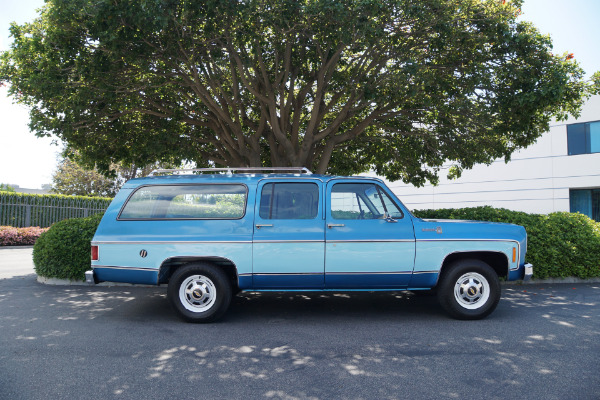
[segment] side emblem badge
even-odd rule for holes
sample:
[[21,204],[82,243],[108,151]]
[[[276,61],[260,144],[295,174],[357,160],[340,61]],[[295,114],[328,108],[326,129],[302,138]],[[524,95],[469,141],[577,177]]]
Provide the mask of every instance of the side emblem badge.
[[141,250],[140,253],[139,253],[142,258],[145,258],[147,255],[147,251],[145,250]]
[[439,226],[435,228],[423,228],[422,231],[425,232],[434,232],[438,234],[442,234],[442,227]]

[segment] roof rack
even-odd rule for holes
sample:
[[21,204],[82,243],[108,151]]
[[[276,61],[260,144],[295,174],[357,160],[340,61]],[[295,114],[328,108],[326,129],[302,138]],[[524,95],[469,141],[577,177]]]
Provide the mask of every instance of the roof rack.
[[305,167],[235,167],[231,168],[207,168],[185,169],[160,169],[154,170],[147,176],[156,176],[156,174],[170,174],[191,173],[224,172],[228,175],[233,174],[233,171],[239,171],[242,173],[256,173],[260,172],[277,173],[283,173],[287,172],[290,173],[312,175],[311,171]]

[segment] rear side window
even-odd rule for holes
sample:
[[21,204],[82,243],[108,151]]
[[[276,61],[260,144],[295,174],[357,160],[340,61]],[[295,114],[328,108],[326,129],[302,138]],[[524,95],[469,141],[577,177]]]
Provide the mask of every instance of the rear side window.
[[246,186],[238,184],[214,185],[204,185],[157,185],[140,187],[131,195],[122,209],[118,219],[123,220],[158,219],[241,219],[245,213],[247,194]]
[[259,214],[262,219],[313,219],[317,217],[319,196],[319,189],[316,183],[268,183],[263,186],[261,194],[260,209]]

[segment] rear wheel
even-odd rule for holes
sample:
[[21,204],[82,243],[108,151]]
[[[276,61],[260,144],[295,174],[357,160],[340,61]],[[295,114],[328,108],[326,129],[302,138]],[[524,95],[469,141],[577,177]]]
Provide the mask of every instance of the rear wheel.
[[481,319],[493,312],[499,302],[501,291],[498,275],[489,265],[479,260],[470,259],[458,261],[447,267],[440,278],[440,282],[438,286],[438,299],[442,307],[454,318],[468,320]]
[[180,317],[189,322],[209,322],[217,320],[228,310],[232,296],[232,289],[226,274],[223,270],[209,263],[195,263],[178,268],[170,279],[167,292],[169,301],[175,309]]

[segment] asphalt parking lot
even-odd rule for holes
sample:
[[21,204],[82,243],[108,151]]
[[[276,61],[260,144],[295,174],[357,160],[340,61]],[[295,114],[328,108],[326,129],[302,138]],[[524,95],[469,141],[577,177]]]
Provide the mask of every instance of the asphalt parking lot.
[[430,399],[434,398],[541,399],[600,399],[600,284],[572,284],[505,286],[499,308],[486,320],[466,322],[449,319],[432,297],[416,296],[407,292],[391,293],[243,294],[236,297],[226,317],[219,323],[198,326],[178,320],[165,299],[166,288],[59,286],[42,285],[30,274],[0,278],[0,399],[108,399],[184,398],[253,399]]

